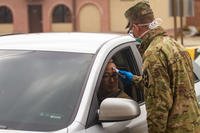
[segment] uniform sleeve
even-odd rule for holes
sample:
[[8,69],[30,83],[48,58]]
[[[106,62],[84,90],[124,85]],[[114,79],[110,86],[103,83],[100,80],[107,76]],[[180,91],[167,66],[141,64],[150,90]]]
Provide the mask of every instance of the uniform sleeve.
[[145,87],[144,91],[146,107],[147,111],[147,117],[148,127],[149,133],[164,133],[166,129],[168,120],[168,114],[172,106],[173,100],[173,94],[171,89],[170,88],[170,78],[168,74],[167,65],[166,59],[165,61],[160,54],[151,54],[144,59],[143,68],[143,82]]
[[133,79],[132,79],[135,84],[138,84],[142,82],[142,76],[134,75]]

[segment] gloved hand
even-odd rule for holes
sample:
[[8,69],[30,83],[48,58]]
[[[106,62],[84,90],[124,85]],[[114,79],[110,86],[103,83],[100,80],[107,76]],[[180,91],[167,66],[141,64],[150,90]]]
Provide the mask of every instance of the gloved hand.
[[134,76],[131,72],[126,71],[122,70],[119,70],[119,73],[123,76],[121,78],[123,82],[127,84],[131,84],[132,82],[132,80]]

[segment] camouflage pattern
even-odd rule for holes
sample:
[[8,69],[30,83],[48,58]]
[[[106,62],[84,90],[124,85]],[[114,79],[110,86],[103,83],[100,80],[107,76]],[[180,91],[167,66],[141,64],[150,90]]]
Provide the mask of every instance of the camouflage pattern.
[[138,23],[142,24],[151,22],[155,19],[154,18],[153,12],[148,2],[142,1],[144,2],[140,2],[135,5],[134,6],[129,8],[125,13],[125,17],[127,18],[129,22],[127,26],[125,27],[128,28],[133,24],[138,24]]
[[193,69],[191,59],[188,53],[183,46],[179,44],[168,36],[166,36],[164,31],[160,26],[155,29],[151,30],[142,37],[143,41],[139,49],[143,58],[143,83],[145,87],[144,92],[145,99],[147,112],[147,117],[148,127],[149,133],[200,133],[200,110],[197,101],[194,88],[193,73]]
[[[164,30],[160,27],[148,31],[142,38],[142,43],[139,49],[143,59],[143,77],[139,76],[134,76],[133,81],[140,84],[144,87],[144,95],[146,104],[147,114],[148,129],[149,133],[200,133],[200,110],[197,101],[194,89],[194,84],[193,69],[191,59],[188,53],[183,46],[179,44],[165,34]],[[129,22],[127,26],[128,30],[132,30],[132,24],[143,24],[151,22],[154,20],[154,16],[149,4],[145,2],[140,2],[134,6],[130,8],[126,11],[125,15]]]
[[101,88],[99,89],[100,91],[98,93],[98,97],[99,105],[104,99],[113,97],[114,99],[114,97],[118,98],[122,98],[133,99],[127,95],[122,89],[117,89],[107,92],[109,91],[103,91],[101,90],[106,90]]

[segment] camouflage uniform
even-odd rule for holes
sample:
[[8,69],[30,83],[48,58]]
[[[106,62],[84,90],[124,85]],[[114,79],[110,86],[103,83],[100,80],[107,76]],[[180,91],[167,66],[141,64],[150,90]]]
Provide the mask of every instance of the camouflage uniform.
[[160,132],[167,133],[200,133],[200,113],[194,89],[193,72],[192,63],[189,55],[184,48],[172,39],[164,35],[163,29],[159,27],[147,33],[142,39],[144,40],[141,46],[140,50],[143,57],[143,80],[145,87],[145,98],[147,113],[147,117],[149,132],[154,133]]
[[[195,93],[194,88],[193,73],[193,69],[191,59],[189,55],[186,51],[183,46],[179,44],[169,37],[165,35],[164,30],[160,27],[151,30],[144,35],[141,39],[143,40],[139,50],[142,56],[143,60],[143,78],[142,80],[145,87],[144,91],[145,101],[147,112],[147,117],[148,127],[149,133],[200,133],[200,112]],[[132,9],[132,11],[139,13],[141,8]],[[142,3],[139,7],[145,6],[146,8],[146,3]],[[137,81],[139,79],[136,75]]]
[[110,91],[106,91],[102,88],[100,88],[98,93],[98,97],[99,105],[104,99],[113,97],[114,99],[114,97],[116,98],[120,98],[133,99],[127,95],[122,89],[117,89]]

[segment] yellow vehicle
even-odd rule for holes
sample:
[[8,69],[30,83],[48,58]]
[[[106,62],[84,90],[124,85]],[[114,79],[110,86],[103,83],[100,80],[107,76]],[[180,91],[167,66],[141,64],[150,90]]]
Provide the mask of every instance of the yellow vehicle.
[[199,54],[200,54],[199,51],[200,53],[200,48],[190,47],[188,47],[186,48],[190,55],[192,59],[192,60],[196,59]]

